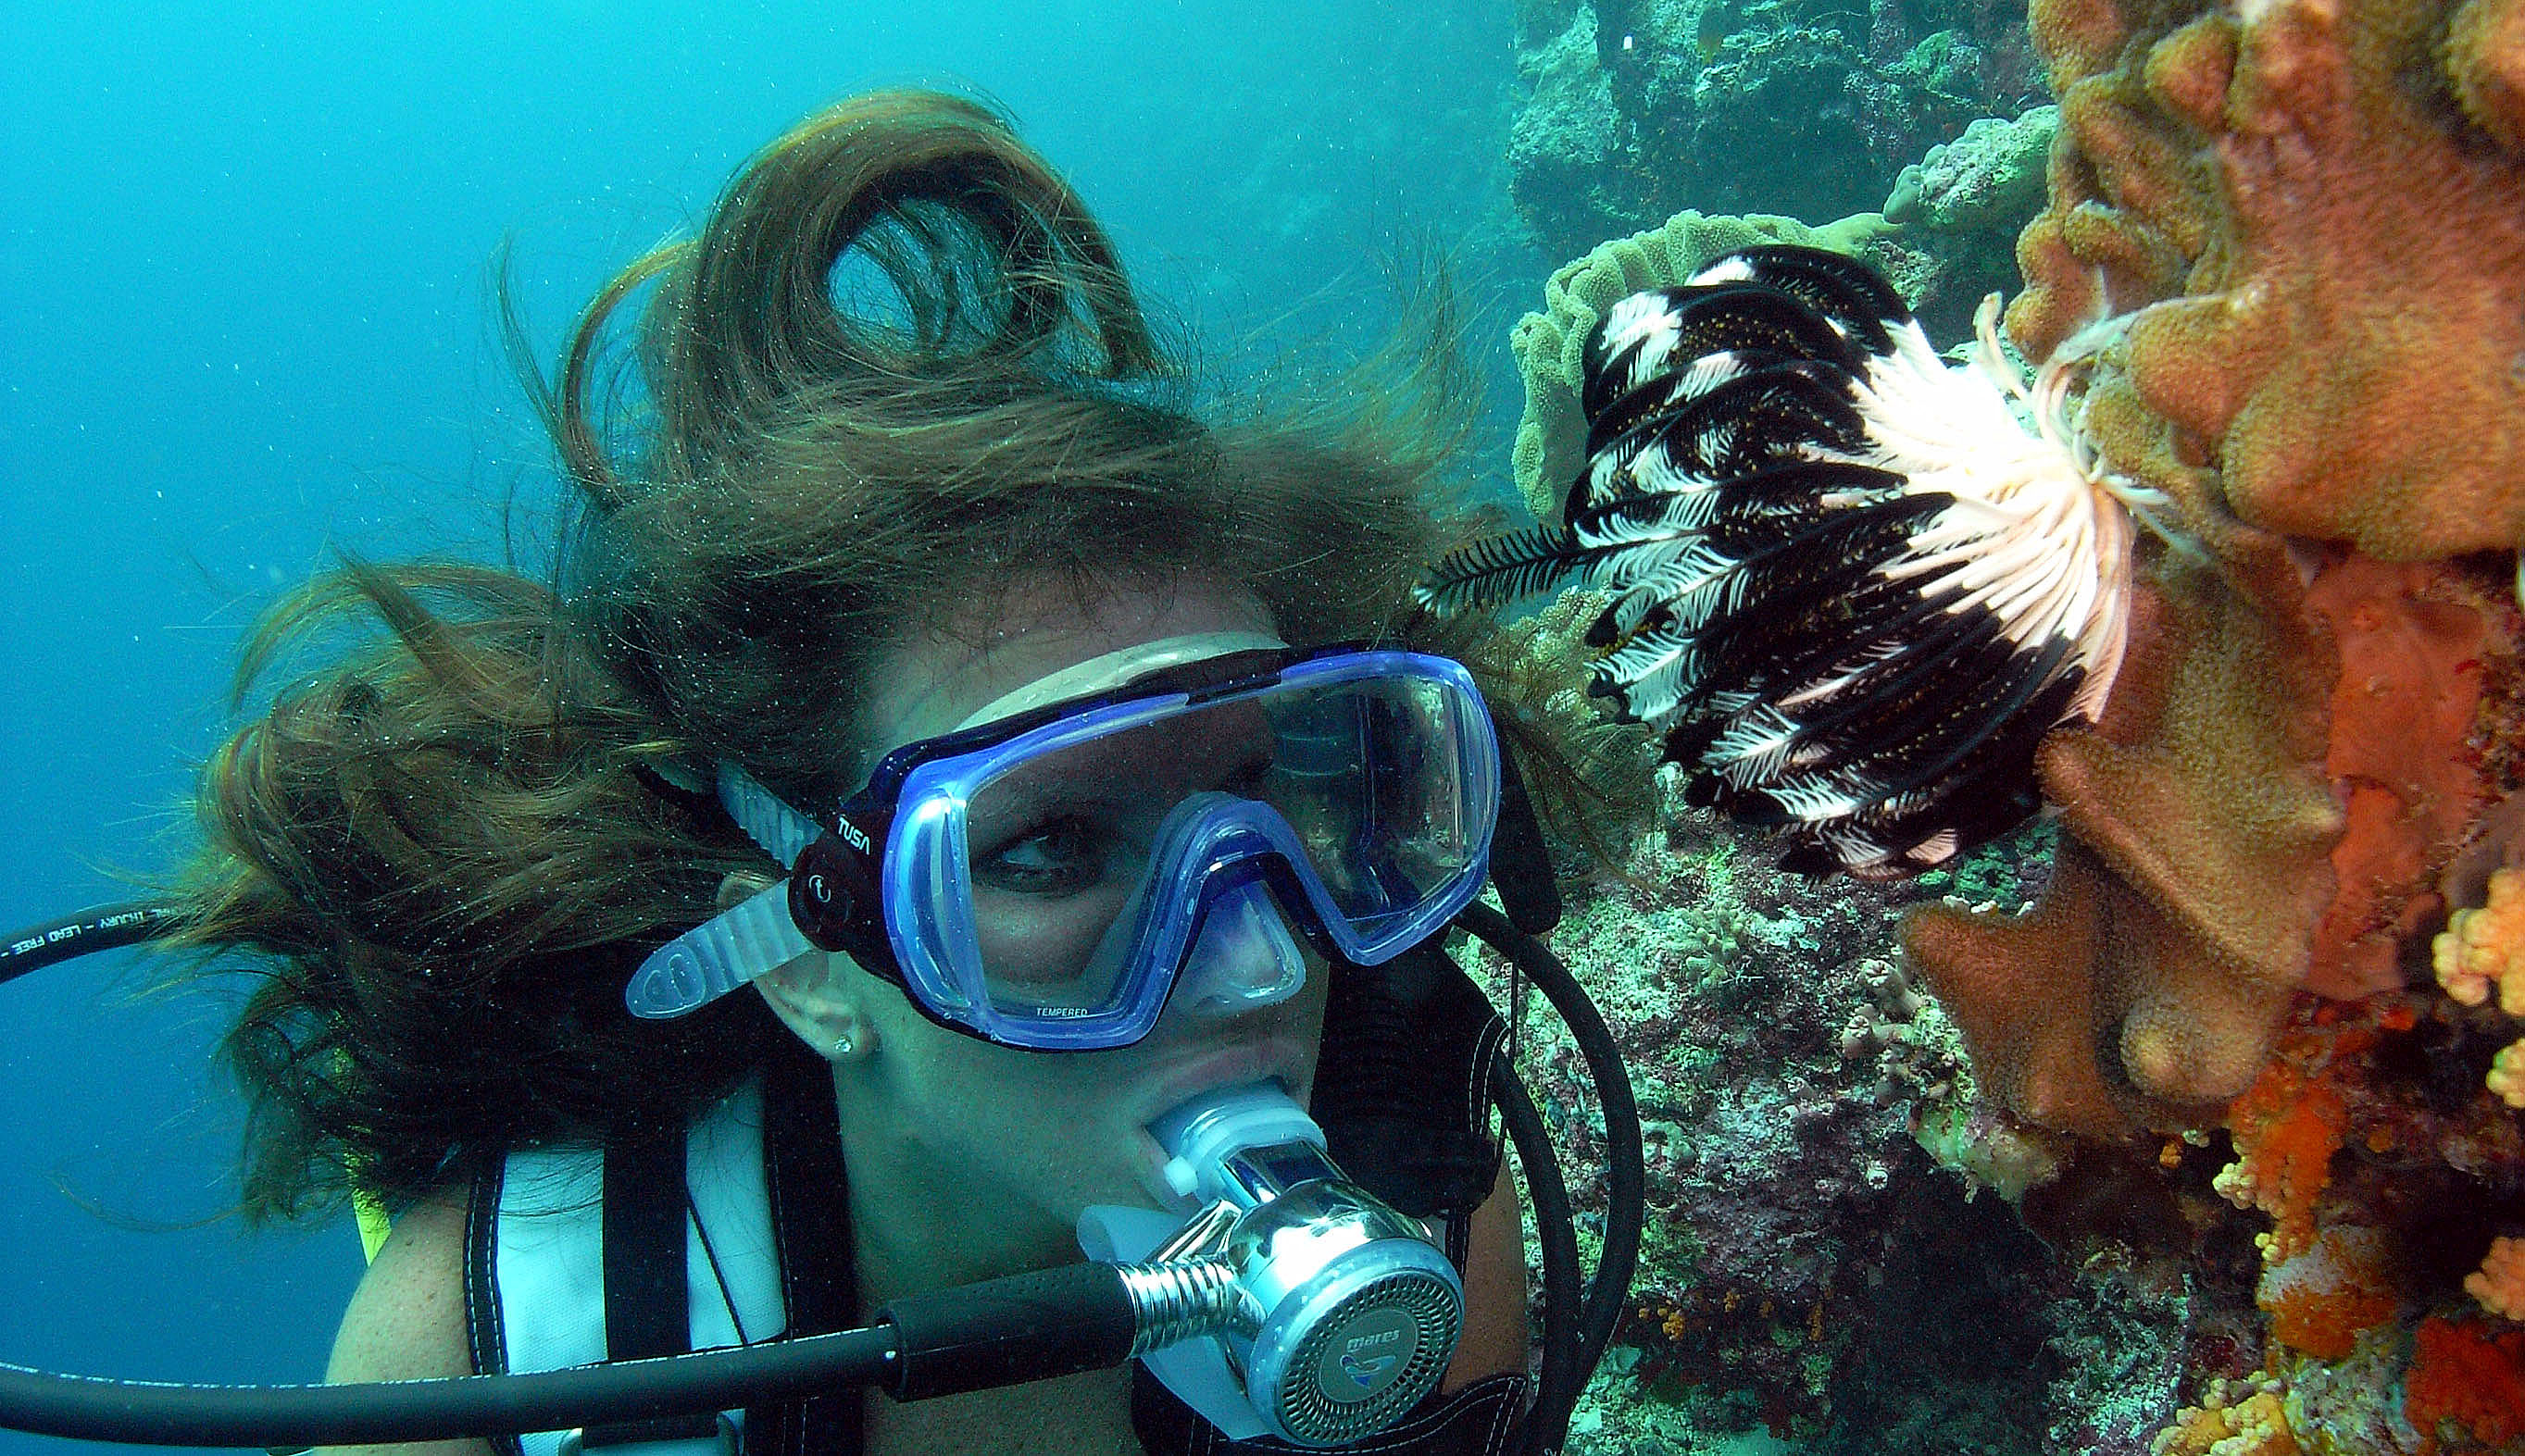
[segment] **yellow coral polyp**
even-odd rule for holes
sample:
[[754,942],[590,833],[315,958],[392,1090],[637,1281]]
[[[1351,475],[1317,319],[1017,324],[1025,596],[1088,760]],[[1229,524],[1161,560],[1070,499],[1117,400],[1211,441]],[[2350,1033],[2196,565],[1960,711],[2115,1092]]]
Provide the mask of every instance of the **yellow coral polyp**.
[[[2496,990],[2500,1010],[2511,1016],[2525,1016],[2525,869],[2509,866],[2491,876],[2485,906],[2455,911],[2432,946],[2436,979],[2449,995],[2467,1005],[2483,1005]],[[2525,1105],[2510,1097],[2511,1105]]]
[[[2510,1016],[2525,1017],[2525,867],[2510,866],[2495,872],[2488,882],[2485,905],[2455,911],[2431,946],[2436,979],[2448,995],[2464,1005],[2486,1005],[2495,992],[2500,1010]],[[2525,1108],[2525,1038],[2498,1051],[2484,1082],[2489,1090],[2511,1107]]]
[[2185,1409],[2170,1428],[2157,1433],[2151,1446],[2152,1456],[2299,1456],[2300,1451],[2279,1383],[2259,1373],[2247,1383],[2232,1384],[2222,1378],[2214,1382],[2202,1406]]
[[2525,1109],[2525,1038],[2499,1050],[2485,1079],[2487,1088],[2510,1107]]
[[2495,1238],[2479,1269],[2465,1279],[2464,1287],[2486,1311],[2508,1320],[2525,1321],[2525,1238],[2501,1237]]

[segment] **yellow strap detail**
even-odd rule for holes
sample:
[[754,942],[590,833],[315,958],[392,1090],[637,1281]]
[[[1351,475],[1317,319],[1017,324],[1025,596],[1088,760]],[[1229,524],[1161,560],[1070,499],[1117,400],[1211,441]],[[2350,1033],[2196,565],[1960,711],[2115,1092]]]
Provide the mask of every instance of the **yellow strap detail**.
[[354,1190],[353,1206],[366,1259],[371,1263],[391,1232],[390,1218],[385,1209],[364,1190]]

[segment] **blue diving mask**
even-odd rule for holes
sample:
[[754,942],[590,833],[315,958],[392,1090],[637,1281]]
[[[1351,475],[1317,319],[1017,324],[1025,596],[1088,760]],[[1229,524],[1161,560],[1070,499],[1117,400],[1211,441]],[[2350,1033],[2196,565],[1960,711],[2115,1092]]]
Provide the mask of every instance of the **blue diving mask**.
[[789,879],[659,948],[634,975],[625,1001],[641,1017],[683,1014],[812,948],[846,951],[872,974],[897,984],[932,1022],[995,1043],[1038,1050],[1085,1050],[1128,1045],[1147,1036],[1170,1003],[1231,1011],[1286,998],[1306,977],[1293,924],[1327,957],[1377,965],[1430,937],[1481,891],[1498,805],[1501,765],[1492,723],[1467,671],[1453,660],[1397,651],[1288,648],[1253,634],[1215,634],[1141,645],[1065,669],[997,702],[953,732],[895,748],[830,820],[811,820],[731,764],[719,768],[719,799],[755,839],[791,870]]

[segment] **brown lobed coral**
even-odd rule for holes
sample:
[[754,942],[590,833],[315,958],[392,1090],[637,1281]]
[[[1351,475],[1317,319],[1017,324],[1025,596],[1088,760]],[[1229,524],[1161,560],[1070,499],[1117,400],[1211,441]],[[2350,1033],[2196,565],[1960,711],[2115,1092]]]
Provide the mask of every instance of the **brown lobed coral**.
[[2171,497],[2178,540],[2150,570],[2126,673],[2102,723],[2047,742],[2039,770],[2071,834],[2047,901],[2023,919],[1936,908],[1913,917],[1906,946],[1969,1038],[1989,1089],[2029,1120],[2094,1135],[2209,1122],[2254,1082],[2291,1001],[2304,991],[2350,997],[2401,985],[2444,915],[2443,872],[2500,823],[2500,801],[2518,787],[2520,620],[2507,577],[2525,520],[2525,0],[2264,0],[2229,7],[2137,0],[2035,0],[2032,25],[2063,106],[2045,211],[2018,241],[2029,287],[2009,311],[2010,333],[2037,360],[2099,316],[2132,315],[2094,367],[2083,422],[2115,469]]
[[2154,418],[2106,439],[2126,467],[2147,457],[2214,455],[2225,504],[2247,523],[2403,562],[2515,546],[2525,535],[2525,141],[2515,124],[2525,71],[2525,5],[2509,0],[2271,0],[2145,27],[2124,20],[2164,9],[2104,0],[2036,0],[2033,24],[2064,109],[2048,211],[2019,239],[2029,288],[2010,311],[2009,329],[2030,357],[2042,358],[2091,316],[2147,306],[2132,323],[2124,378]]

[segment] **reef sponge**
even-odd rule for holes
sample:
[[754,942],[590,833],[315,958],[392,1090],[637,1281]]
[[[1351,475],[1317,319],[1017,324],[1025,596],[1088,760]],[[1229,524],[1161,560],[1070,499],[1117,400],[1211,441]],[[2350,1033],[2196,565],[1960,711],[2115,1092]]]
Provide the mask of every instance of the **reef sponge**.
[[1613,303],[1640,290],[1681,283],[1712,257],[1762,241],[1796,243],[1853,254],[1886,228],[1881,217],[1862,213],[1816,228],[1785,215],[1707,216],[1687,209],[1656,228],[1607,242],[1556,270],[1546,282],[1543,311],[1526,314],[1511,331],[1510,342],[1525,388],[1525,408],[1514,438],[1512,467],[1517,490],[1539,519],[1554,519],[1581,462],[1586,428],[1577,394],[1585,338]]
[[2181,548],[2160,554],[2142,588],[2130,656],[2102,722],[2047,741],[2037,766],[2069,834],[2048,901],[2023,920],[1936,908],[1913,918],[1906,944],[1971,1042],[1988,1089],[2022,1117],[2090,1134],[2204,1121],[2253,1083],[2293,995],[2357,996],[2401,984],[2410,945],[2447,906],[2441,875],[2485,835],[2496,804],[2517,786],[2519,621],[2504,558],[2525,536],[2525,159],[2502,137],[2516,112],[2518,1],[2383,0],[2275,0],[2244,7],[2035,0],[2032,27],[2062,104],[2045,210],[2017,243],[2028,285],[2007,315],[2017,345],[2040,360],[2096,318],[2119,315],[2120,337],[2094,360],[2080,423],[2113,468],[2167,496]]
[[1987,1089],[2017,1114],[2044,1125],[2109,1137],[2140,1121],[2172,1124],[2200,1119],[2249,1086],[2266,1052],[2272,1027],[2310,964],[2310,941],[2333,887],[2326,854],[2341,832],[2341,813],[2324,775],[2326,665],[2316,644],[2282,628],[2303,598],[2297,573],[2275,542],[2214,568],[2179,561],[2142,594],[2121,682],[2095,729],[2054,734],[2037,756],[2047,798],[2063,806],[2067,830],[2046,899],[2024,918],[1939,906],[1916,912],[1906,927],[1906,946],[1966,1034]]
[[2011,230],[2038,208],[2043,200],[2046,159],[2058,124],[2058,108],[2049,105],[2033,108],[2014,120],[1985,118],[1972,121],[1955,140],[1931,147],[1920,162],[1904,167],[1882,210],[1888,222],[1918,225],[1937,231],[1969,231],[2003,226]]
[[2479,751],[2514,725],[2504,688],[2486,692],[2485,667],[2513,662],[2517,646],[2510,605],[2489,583],[2428,563],[2390,564],[2353,554],[2324,568],[2307,591],[2307,609],[2332,635],[2340,669],[2330,699],[2330,733],[2324,769],[2344,806],[2344,832],[2329,856],[2337,887],[2311,946],[2306,988],[2344,999],[2401,985],[2401,947],[2447,909],[2437,879],[2449,849],[2471,838],[2493,791]]

